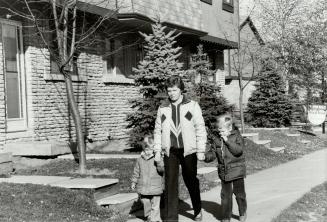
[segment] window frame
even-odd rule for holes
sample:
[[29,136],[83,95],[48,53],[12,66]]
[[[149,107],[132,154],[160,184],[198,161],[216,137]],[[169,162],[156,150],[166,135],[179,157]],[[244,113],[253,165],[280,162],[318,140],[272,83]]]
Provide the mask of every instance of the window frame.
[[[123,73],[121,74],[117,73],[117,65],[114,60],[115,58],[115,54],[112,54],[107,56],[103,57],[103,82],[106,83],[122,83],[133,84],[135,83],[134,79],[129,77],[132,73]],[[109,39],[105,39],[105,50],[110,49],[110,52],[117,50],[115,47],[117,39],[113,39],[107,38]],[[125,42],[123,38],[121,41],[122,49],[118,49],[124,51],[120,52],[123,54],[124,66],[125,70],[126,69],[126,65],[125,63],[127,50],[128,49],[124,47],[129,44]],[[112,70],[110,71],[109,72],[108,65],[109,59],[110,57],[113,61],[111,66],[113,66]],[[142,43],[140,43],[135,47],[141,47]],[[114,48],[112,48],[112,45],[114,45]],[[136,50],[135,53],[139,53]],[[142,56],[141,55],[141,59],[140,62],[142,60]],[[111,45],[106,45],[109,44]]]
[[232,13],[234,13],[234,0],[228,0],[231,2],[227,2],[226,0],[223,0],[222,3],[222,9],[225,11]]
[[[18,66],[19,66],[17,70],[19,77],[19,94],[20,114],[21,116],[17,118],[8,118],[7,109],[7,95],[4,103],[5,107],[6,112],[5,116],[6,122],[5,126],[8,133],[26,131],[28,128],[28,119],[27,110],[26,79],[26,75],[25,68],[26,70],[25,57],[23,37],[23,27],[22,22],[14,20],[6,19],[0,19],[0,23],[1,29],[3,24],[5,25],[14,26],[17,34],[16,38],[16,42],[18,50],[16,53]],[[3,66],[4,70],[4,83],[5,87],[4,92],[6,96],[6,78],[5,61],[4,62]],[[3,61],[5,59],[4,49],[3,47],[1,54],[3,57]],[[3,43],[2,32],[0,36],[2,44]]]
[[212,5],[212,0],[200,0],[200,1],[210,5]]

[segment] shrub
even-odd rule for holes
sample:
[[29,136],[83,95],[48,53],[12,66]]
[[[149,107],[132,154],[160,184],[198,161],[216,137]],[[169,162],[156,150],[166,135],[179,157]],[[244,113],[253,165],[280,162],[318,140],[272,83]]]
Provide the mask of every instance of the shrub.
[[127,120],[129,123],[127,127],[131,129],[130,136],[131,146],[138,147],[139,142],[143,139],[146,134],[153,132],[155,124],[155,120],[158,108],[165,93],[165,82],[168,77],[172,75],[176,75],[181,73],[182,63],[177,62],[180,55],[181,47],[174,47],[175,39],[178,35],[173,31],[165,32],[166,27],[157,22],[152,27],[153,34],[149,34],[141,33],[145,40],[145,57],[134,70],[135,76],[135,84],[140,87],[140,92],[142,98],[132,101],[132,107],[136,111],[129,115]]
[[275,67],[273,62],[269,60],[263,61],[263,67],[261,71],[258,76],[256,84],[256,90],[252,94],[252,95],[249,99],[247,110],[250,115],[251,124],[256,127],[277,127],[286,126],[290,125],[292,108],[291,101],[289,97],[285,94],[285,88],[282,77],[278,72]]

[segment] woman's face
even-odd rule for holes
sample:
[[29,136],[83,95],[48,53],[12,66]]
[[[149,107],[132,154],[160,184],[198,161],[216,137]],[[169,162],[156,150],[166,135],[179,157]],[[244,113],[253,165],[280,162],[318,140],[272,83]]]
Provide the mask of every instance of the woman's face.
[[176,86],[172,86],[174,87],[168,87],[167,89],[168,95],[171,101],[175,102],[176,101],[181,97],[181,89]]

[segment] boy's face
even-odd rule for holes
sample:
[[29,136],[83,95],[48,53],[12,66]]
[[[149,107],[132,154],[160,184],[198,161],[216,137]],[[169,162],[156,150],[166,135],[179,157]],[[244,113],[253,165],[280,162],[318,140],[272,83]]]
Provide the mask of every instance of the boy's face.
[[216,127],[219,132],[226,132],[231,131],[231,123],[230,121],[226,122],[225,119],[225,117],[219,117],[216,122]]
[[181,94],[181,89],[176,86],[172,86],[174,87],[168,87],[167,90],[168,95],[171,101],[175,102],[176,101],[180,98],[182,93]]
[[149,147],[145,147],[144,149],[144,153],[147,155],[151,155],[153,152],[153,150]]
[[153,138],[147,137],[145,137],[144,140],[145,145],[144,148],[144,152],[148,155],[152,154],[153,152],[153,148],[152,150],[153,144]]

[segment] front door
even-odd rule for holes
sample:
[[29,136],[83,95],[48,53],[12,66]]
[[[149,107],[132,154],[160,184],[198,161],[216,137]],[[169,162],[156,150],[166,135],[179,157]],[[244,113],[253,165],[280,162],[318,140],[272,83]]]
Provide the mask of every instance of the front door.
[[3,52],[4,67],[3,67],[5,78],[5,87],[6,109],[6,122],[7,132],[19,131],[26,130],[26,116],[25,93],[24,63],[24,56],[22,44],[22,29],[21,25],[17,22],[6,20],[0,20],[1,28],[1,35],[3,46]]

